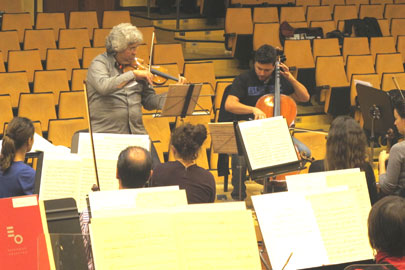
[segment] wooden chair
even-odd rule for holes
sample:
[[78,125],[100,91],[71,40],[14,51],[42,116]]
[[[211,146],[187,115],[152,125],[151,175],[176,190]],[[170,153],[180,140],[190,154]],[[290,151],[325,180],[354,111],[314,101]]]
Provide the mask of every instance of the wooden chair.
[[[319,6],[307,6],[307,19],[306,21],[310,24],[311,22],[318,21],[328,21],[332,20],[331,12],[330,11],[329,6],[321,6],[317,5]],[[336,26],[334,26],[334,29],[336,29]]]
[[405,62],[405,35],[400,35],[402,36],[397,36],[397,47],[396,45],[397,51],[401,53],[403,58],[403,62]]
[[24,11],[23,4],[24,3],[23,1],[9,0],[4,0],[0,1],[0,10],[4,11],[7,13],[11,13],[22,12]]
[[379,25],[382,33],[382,36],[391,36],[390,26],[389,21],[388,19],[377,19]]
[[253,34],[253,22],[250,8],[227,8],[226,12],[225,21],[225,33],[226,41],[225,39],[226,45],[225,43],[226,48],[232,49],[234,47],[236,40],[236,35],[243,34]]
[[350,92],[351,106],[355,106],[357,107],[359,105],[357,101],[357,96],[356,81],[362,81],[371,83],[371,85],[375,88],[379,89],[380,87],[380,83],[381,81],[378,74],[374,73],[369,73],[371,74],[352,74],[350,82]]
[[323,31],[324,36],[325,38],[326,34],[334,30],[336,30],[336,25],[334,21],[332,20],[329,20],[325,21],[311,21],[310,23],[310,27],[321,27]]
[[278,23],[279,21],[279,19],[277,7],[255,7],[253,10],[253,23]]
[[86,28],[88,31],[89,39],[92,40],[93,38],[93,31],[95,28],[99,28],[96,11],[71,11],[69,15],[69,28],[73,29],[82,28]]
[[25,71],[21,72],[14,72],[0,73],[0,95],[8,94],[10,95],[11,103],[13,108],[17,108],[19,99],[20,93],[29,93],[30,91],[28,80],[28,78]]
[[367,37],[345,37],[343,43],[343,47],[342,52],[344,60],[345,62],[348,55],[361,55],[370,54],[369,44],[368,39]]
[[71,83],[71,90],[73,91],[77,91],[84,90],[84,82],[86,79],[87,73],[87,69],[80,69],[74,68],[73,70],[72,68]]
[[19,42],[22,43],[24,39],[24,33],[25,29],[32,29],[32,21],[31,14],[27,12],[23,12],[25,13],[7,13],[3,14],[1,29],[2,31],[7,30],[16,30],[18,34]]
[[88,119],[86,105],[85,101],[86,97],[84,91],[61,91],[59,94],[59,108],[58,113],[59,119],[65,119],[72,118],[81,117],[87,120]]
[[345,4],[348,5],[354,5],[356,6],[356,10],[358,14],[359,10],[360,5],[367,5],[369,4],[369,0],[345,0]]
[[394,83],[393,80],[393,78],[394,76],[398,83],[401,88],[402,89],[405,84],[405,73],[401,72],[395,72],[391,73],[384,73],[382,74],[381,85],[381,89],[384,91],[389,91],[397,88]]
[[56,48],[56,42],[54,36],[53,30],[51,29],[43,29],[37,30],[27,29],[25,30],[24,41],[24,50],[37,49],[39,50],[40,54],[41,60],[45,60],[46,58],[46,52],[48,48]]
[[358,12],[356,6],[357,5],[335,5],[334,7],[333,18],[336,23],[340,20],[358,19]]
[[294,66],[298,68],[314,68],[314,61],[311,48],[310,40],[286,40],[284,46],[284,51],[287,58],[286,63],[287,66]]
[[47,53],[46,68],[47,70],[64,69],[66,70],[67,77],[70,82],[71,77],[71,73],[73,68],[80,68],[79,60],[77,54],[77,50],[73,48],[69,49],[48,49]]
[[45,12],[47,13],[37,13],[35,28],[38,29],[53,29],[55,38],[56,41],[60,40],[59,39],[59,29],[65,29],[66,27],[65,13],[51,13]]
[[74,133],[80,130],[87,129],[88,125],[87,121],[83,118],[72,118],[68,119],[50,119],[48,129],[48,139],[52,144],[65,146],[70,148],[72,139]]
[[395,18],[391,20],[391,33],[395,40],[396,43],[396,41],[398,36],[401,35],[405,35],[405,18]]
[[280,26],[279,23],[255,23],[254,25],[253,40],[253,50],[255,51],[263,45],[266,44],[270,45],[274,47],[282,48],[283,47],[280,42],[279,35],[279,30]]
[[384,14],[384,18],[388,19],[399,18],[405,18],[405,4],[386,4],[385,7]]
[[53,93],[49,92],[50,93],[34,93],[30,94],[26,93],[21,93],[20,96],[18,108],[18,116],[22,117],[26,117],[34,121],[40,121],[44,132],[48,132],[48,123],[50,119],[57,119],[56,114],[54,98]]
[[388,4],[392,4],[393,2],[393,0],[370,0],[370,4],[379,4],[383,5]]
[[281,7],[280,12],[280,22],[285,22],[283,21],[292,22],[299,22],[306,21],[304,8],[300,6],[295,6],[297,7]]
[[167,153],[169,150],[171,132],[170,129],[170,123],[169,125],[170,119],[167,117],[153,117],[153,115],[147,115],[143,114],[142,119],[143,123],[149,135],[151,140],[156,146],[155,142],[159,142],[159,146],[156,149],[161,160],[163,160],[163,153]]
[[332,56],[341,55],[339,44],[339,42],[337,38],[326,38],[322,39],[314,39],[313,42],[313,54],[314,60],[315,60],[317,56]]
[[361,4],[359,8],[359,18],[362,19],[365,17],[373,17],[377,19],[383,19],[384,7],[384,5],[378,4]]
[[82,58],[82,55],[83,47],[91,47],[87,29],[85,28],[82,28],[78,29],[60,29],[59,38],[59,49],[72,48],[76,48],[79,60],[83,59]]
[[34,50],[14,51],[9,51],[8,60],[8,72],[19,71],[27,71],[27,77],[29,82],[33,82],[33,75],[35,70],[43,70],[39,49]]
[[376,56],[375,66],[376,72],[381,77],[383,73],[402,72],[404,72],[404,69],[402,59],[402,55],[399,53],[378,53]]
[[294,28],[304,28],[308,27],[308,23],[305,21],[301,21],[303,22],[290,22],[289,24]]
[[93,31],[93,47],[104,47],[105,45],[105,40],[111,30],[111,28],[103,28],[99,29],[95,28]]
[[350,91],[349,84],[344,67],[343,58],[342,56],[319,56],[316,60],[315,74],[317,87],[324,89],[326,89],[325,98],[325,104],[324,109],[325,113],[329,113],[333,115],[347,114],[350,110]]
[[0,52],[1,50],[3,56],[4,62],[8,62],[8,52],[11,50],[20,50],[20,46],[18,36],[18,34],[16,30],[12,30],[8,31],[0,31]]
[[303,7],[305,11],[307,11],[307,7],[310,6],[320,6],[320,0],[296,0],[295,3],[296,6],[301,6]]
[[333,13],[335,4],[336,5],[345,5],[345,0],[321,0],[321,4],[322,6],[326,5],[329,6],[330,12],[332,15]]
[[225,89],[227,86],[232,84],[232,82],[230,81],[217,81],[214,100],[214,107],[217,112],[220,108],[221,103],[222,99]]
[[397,52],[395,45],[394,39],[391,35],[387,37],[371,37],[370,40],[370,51],[373,56],[374,60],[376,55],[378,53],[393,53]]
[[346,63],[346,71],[347,77],[349,80],[352,76],[352,74],[368,74],[375,73],[374,62],[372,55],[348,55]]
[[216,83],[214,62],[210,61],[204,61],[206,62],[201,62],[185,63],[184,66],[184,75],[190,83],[206,83],[210,84],[211,88],[210,94],[214,96],[214,91]]
[[62,91],[69,91],[70,89],[68,81],[66,75],[66,70],[62,69],[58,70],[51,70],[35,71],[34,76],[34,82],[33,91],[34,93],[45,92],[53,92],[54,96],[55,105],[58,105],[59,97],[59,93]]
[[3,55],[0,50],[0,72],[6,72],[6,71],[3,58]]
[[90,65],[93,59],[100,54],[104,53],[106,51],[105,47],[83,47],[82,58],[82,64],[83,68],[88,68]]
[[[141,32],[143,36],[143,43],[145,43],[148,49],[149,50],[150,50],[152,43],[152,36],[155,31],[155,27],[153,26],[141,26],[136,28],[141,31]],[[156,34],[155,32],[154,41],[154,45],[157,41]]]
[[116,10],[112,11],[104,11],[103,14],[102,24],[102,28],[111,28],[121,23],[131,23],[130,15],[129,10]]
[[165,44],[159,43],[161,44],[156,44],[154,45],[153,54],[153,64],[164,64],[177,63],[180,73],[183,74],[184,66],[184,57],[182,47],[180,43],[169,43]]
[[13,113],[12,109],[11,98],[9,94],[0,94],[0,134],[1,136],[4,132],[3,128],[5,123],[11,121],[13,117]]

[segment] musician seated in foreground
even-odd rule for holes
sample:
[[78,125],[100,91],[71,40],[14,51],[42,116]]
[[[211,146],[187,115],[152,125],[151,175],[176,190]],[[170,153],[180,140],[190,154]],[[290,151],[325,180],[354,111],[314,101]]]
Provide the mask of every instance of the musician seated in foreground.
[[[152,87],[152,74],[149,70],[131,69],[124,72],[124,68],[133,64],[136,57],[137,48],[143,41],[142,33],[134,26],[128,23],[123,23],[113,27],[106,39],[106,52],[95,57],[89,67],[87,74],[87,86],[91,125],[94,132],[105,133],[128,134],[147,134],[142,121],[142,106],[148,110],[162,109],[165,99],[165,94],[161,95],[157,95]],[[160,163],[158,156],[154,147],[152,147],[151,152],[154,163]],[[179,76],[179,84],[185,83],[185,78]]]
[[31,150],[34,140],[34,127],[32,121],[26,118],[20,117],[14,117],[8,125],[3,138],[0,159],[0,198],[3,198],[16,196],[29,195],[33,194],[35,181],[35,169],[24,163],[26,154]]
[[[389,155],[385,150],[380,152],[379,159],[379,182],[380,188],[382,193],[386,195],[398,195],[405,196],[405,141],[394,144],[391,149]],[[401,98],[394,101],[394,113],[395,121],[394,123],[397,129],[400,134],[405,135],[405,101]],[[385,161],[388,160],[387,169],[385,166]]]
[[171,137],[171,150],[173,151],[176,161],[173,161],[160,164],[154,168],[151,183],[152,186],[165,186],[178,185],[182,189],[186,190],[187,199],[189,204],[198,203],[207,203],[214,202],[216,193],[216,185],[213,175],[205,169],[200,167],[195,163],[201,146],[207,137],[207,130],[203,124],[194,125],[187,123],[175,129]]
[[[266,114],[261,110],[255,106],[259,98],[266,94],[273,94],[275,90],[275,66],[277,58],[277,50],[273,47],[269,45],[263,45],[256,51],[254,59],[254,68],[241,74],[234,79],[231,89],[225,103],[225,107],[226,111],[233,113],[237,120],[262,119],[266,118]],[[280,90],[281,94],[288,95],[298,102],[309,102],[310,96],[305,86],[298,81],[290,72],[288,67],[284,63],[280,62]],[[233,199],[238,199],[239,187],[239,172],[236,168],[242,165],[242,175],[246,175],[246,164],[243,159],[239,159],[237,155],[232,155],[232,184],[234,188],[231,195]],[[310,157],[310,150],[303,144],[294,138],[294,142],[300,152],[304,152],[306,156]],[[243,180],[242,183],[242,199],[246,198],[246,188]]]
[[328,135],[326,145],[326,155],[324,160],[318,160],[313,162],[309,168],[309,172],[315,172],[335,170],[354,168],[360,168],[360,170],[365,172],[370,200],[371,204],[374,204],[378,199],[375,177],[373,169],[368,159],[367,148],[367,138],[359,124],[352,118],[348,116],[340,116],[332,121]]
[[377,264],[389,264],[396,267],[392,269],[405,270],[405,199],[398,196],[388,196],[383,198],[373,205],[368,218],[368,234],[371,247],[377,252],[375,258]]
[[[138,188],[143,188],[149,179],[152,173],[152,159],[150,153],[144,148],[137,146],[130,146],[123,150],[119,155],[117,165],[117,171],[116,176],[119,182],[119,189]],[[88,266],[89,270],[94,269],[92,257],[90,239],[88,238],[89,232],[89,214],[86,208],[80,216],[80,220],[82,233],[86,237],[84,238],[86,249],[86,253],[88,261]]]

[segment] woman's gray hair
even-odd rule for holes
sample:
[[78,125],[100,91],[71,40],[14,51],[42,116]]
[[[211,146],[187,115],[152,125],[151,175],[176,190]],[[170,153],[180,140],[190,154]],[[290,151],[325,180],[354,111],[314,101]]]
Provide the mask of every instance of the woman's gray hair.
[[105,42],[106,49],[108,54],[112,54],[114,55],[119,52],[124,51],[130,44],[137,43],[142,43],[143,39],[142,33],[136,27],[129,23],[122,23],[113,27],[109,34],[106,38],[106,44]]

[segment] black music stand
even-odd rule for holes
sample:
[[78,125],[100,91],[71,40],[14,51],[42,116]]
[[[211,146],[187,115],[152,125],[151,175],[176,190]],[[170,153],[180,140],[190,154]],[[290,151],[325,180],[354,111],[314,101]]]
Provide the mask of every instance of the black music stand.
[[393,112],[393,108],[390,96],[387,92],[362,84],[358,83],[356,87],[358,95],[358,99],[360,107],[364,122],[364,129],[370,132],[371,152],[371,157],[374,158],[374,142],[376,134],[381,135],[385,135],[390,128],[392,128],[395,120]]
[[29,165],[35,169],[35,177],[34,190],[34,194],[38,194],[39,196],[40,185],[41,187],[41,181],[42,169],[44,153],[41,151],[37,151],[35,152],[28,152],[25,157],[25,162]]

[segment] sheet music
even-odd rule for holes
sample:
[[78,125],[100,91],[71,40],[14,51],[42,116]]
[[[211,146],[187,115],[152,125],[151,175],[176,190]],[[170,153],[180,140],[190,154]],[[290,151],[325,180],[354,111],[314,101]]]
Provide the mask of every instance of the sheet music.
[[360,172],[360,168],[354,168],[350,169],[339,170],[319,172],[305,174],[287,175],[286,179],[288,191],[295,192],[304,192],[305,194],[323,192],[328,186],[326,179],[328,175],[337,175],[340,179],[344,179],[346,176],[346,174],[350,174],[356,172]]
[[298,159],[288,128],[285,118],[280,117],[269,118],[239,123],[242,138],[252,170],[255,170],[296,161],[298,161]]
[[[93,133],[93,137],[96,157],[98,161],[98,159],[113,160],[117,161],[119,156],[120,152],[129,146],[141,146],[150,152],[150,141],[148,135],[119,134],[101,133]],[[90,136],[89,133],[79,133],[78,154],[83,157],[93,158]]]
[[[302,268],[308,268],[317,265],[321,265],[329,263],[327,254],[323,244],[321,235],[310,203],[302,193],[282,192],[256,196],[252,196],[252,200],[269,257],[273,269],[282,269],[292,251],[294,253],[285,269],[295,270]],[[311,248],[307,248],[310,242]]]
[[[202,211],[198,212],[188,211],[181,211],[175,207],[161,211],[114,218],[92,218],[91,233],[95,266],[99,269],[174,269],[179,270],[194,269],[227,269],[231,270],[261,269],[251,211],[244,210],[216,211]],[[105,231],[112,232],[105,235]]]
[[222,123],[208,123],[209,131],[210,131],[213,148],[215,153],[236,154],[238,153],[235,135],[234,126],[232,122],[224,122]]

